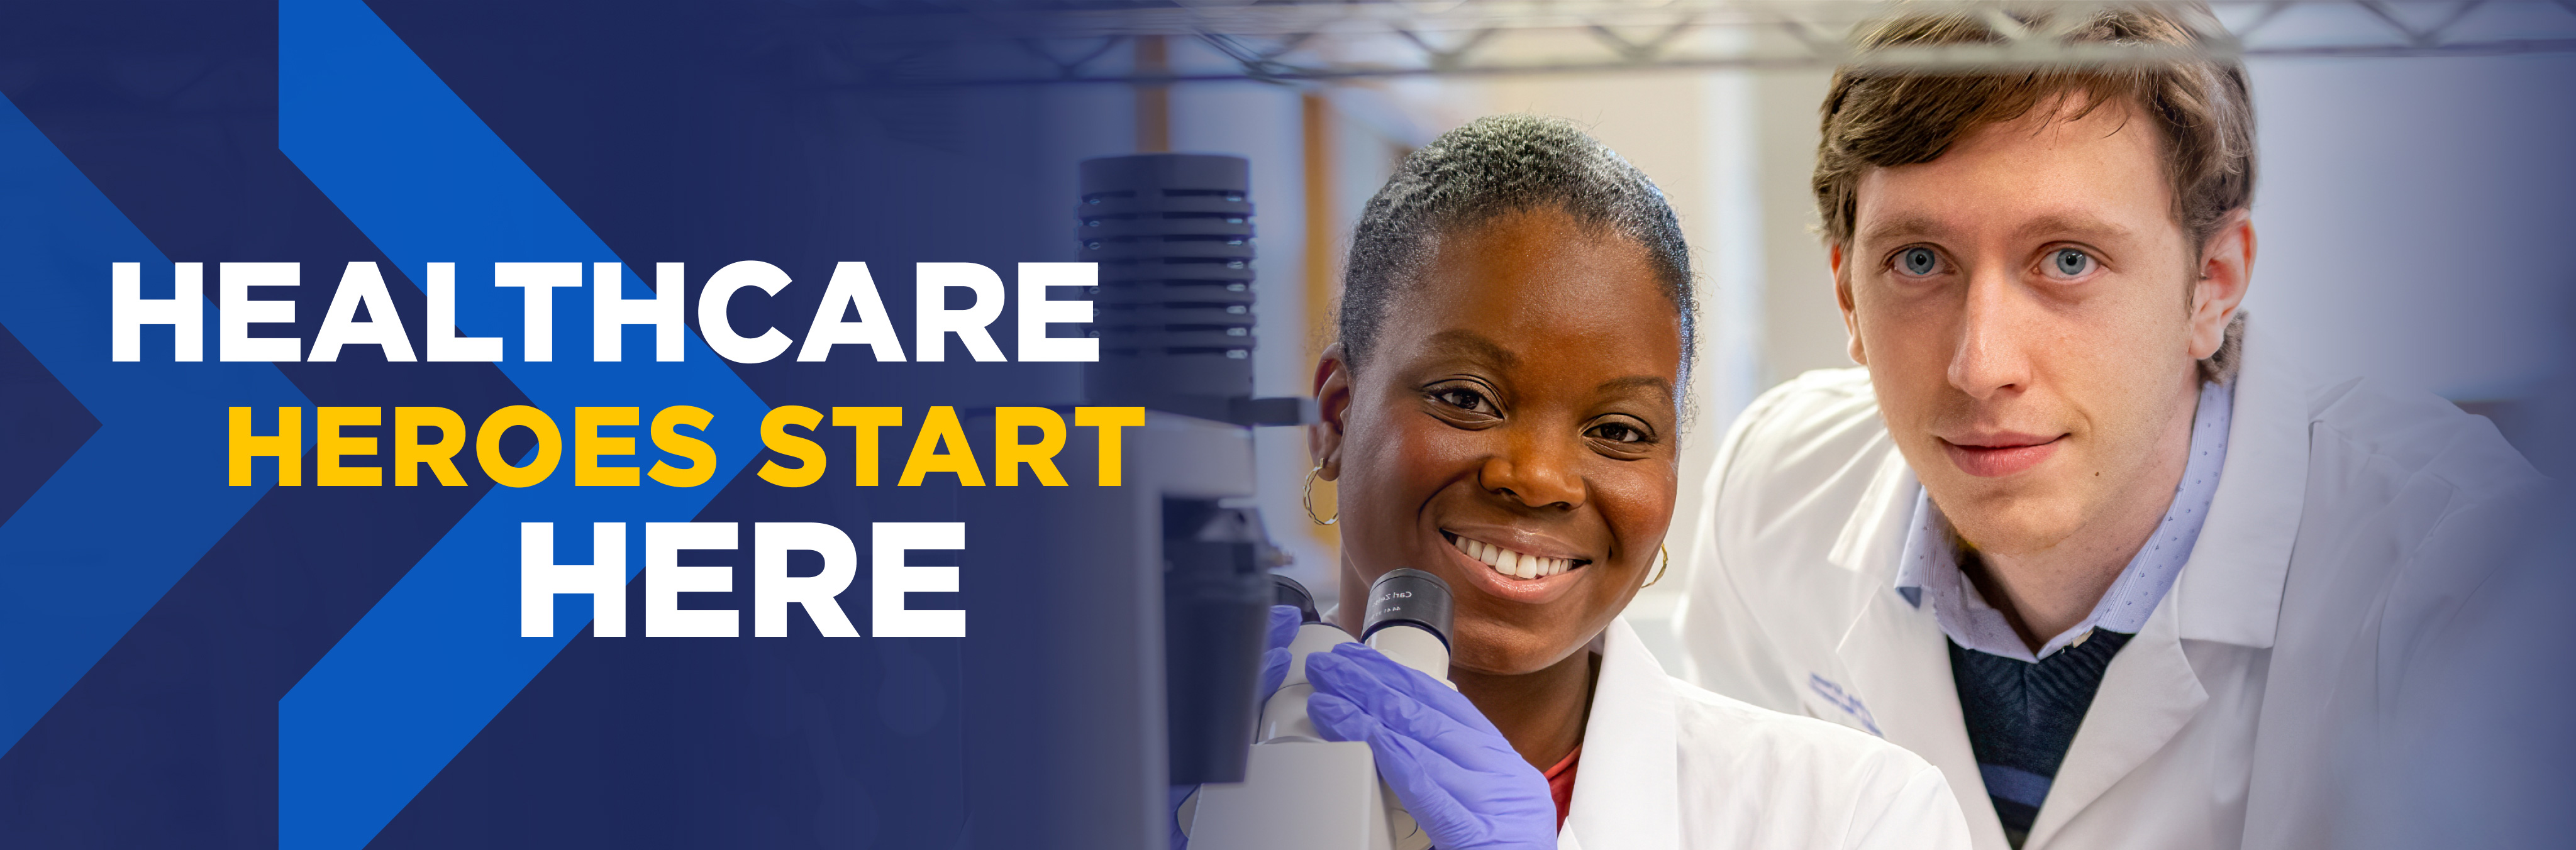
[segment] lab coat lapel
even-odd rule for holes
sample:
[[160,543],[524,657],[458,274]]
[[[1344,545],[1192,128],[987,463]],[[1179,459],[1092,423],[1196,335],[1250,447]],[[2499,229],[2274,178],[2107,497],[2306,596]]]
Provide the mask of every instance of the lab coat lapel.
[[2143,629],[2113,657],[2094,699],[2055,776],[2023,850],[2043,850],[2067,823],[2165,746],[2197,713],[2209,698],[2182,648],[2176,606],[2160,604]]
[[1987,797],[1961,713],[1950,666],[1947,641],[1930,612],[1907,603],[1891,586],[1879,586],[1837,648],[1851,692],[1865,702],[1883,739],[1907,748],[1939,768],[1958,798],[1977,850],[2006,850],[2002,826]]
[[1559,844],[1561,850],[1583,847],[1617,850],[1679,850],[1680,836],[1677,711],[1670,679],[1623,618],[1614,619],[1603,635],[1603,659],[1577,768],[1574,796]]
[[2179,634],[2184,639],[2213,641],[2261,649],[2274,643],[2292,551],[2303,515],[2310,454],[2310,409],[2305,379],[2249,318],[2243,334],[2243,364],[2235,387],[2229,449],[2208,519],[2164,606],[2177,609]]
[[[1895,575],[1919,482],[1901,455],[1890,445],[1864,498],[1839,535],[1828,559],[1860,576],[1854,590],[1864,596],[1853,606],[1860,612],[1836,646],[1843,682],[1810,682],[1810,712],[1831,720],[1837,717],[1814,704],[1820,698],[1870,732],[1910,750],[1940,768],[1959,801],[1978,850],[2007,850],[2000,821],[1989,804],[1960,711],[1947,653],[1948,642],[1930,611],[1909,603],[1894,588]],[[1838,691],[1845,700],[1822,695]]]

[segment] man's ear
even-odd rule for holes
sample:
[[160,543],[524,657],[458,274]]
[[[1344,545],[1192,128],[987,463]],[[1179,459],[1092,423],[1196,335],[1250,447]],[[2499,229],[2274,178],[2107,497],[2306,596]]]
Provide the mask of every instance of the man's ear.
[[1346,420],[1352,401],[1352,377],[1343,344],[1336,343],[1325,349],[1316,365],[1312,381],[1320,419],[1308,427],[1310,456],[1321,469],[1317,476],[1327,481],[1338,480],[1341,447],[1345,434]]
[[1845,254],[1846,246],[1838,243],[1828,243],[1828,256],[1836,300],[1847,331],[1849,355],[1855,363],[1866,366],[1867,362],[1862,340],[1858,331],[1854,300],[1849,281],[1849,271]]
[[2229,213],[2219,228],[2201,247],[2201,264],[2191,292],[2189,327],[2189,355],[2196,360],[2208,358],[2219,350],[2224,341],[2225,329],[2234,317],[2250,287],[2250,274],[2256,251],[2256,238],[2247,210],[2240,208]]

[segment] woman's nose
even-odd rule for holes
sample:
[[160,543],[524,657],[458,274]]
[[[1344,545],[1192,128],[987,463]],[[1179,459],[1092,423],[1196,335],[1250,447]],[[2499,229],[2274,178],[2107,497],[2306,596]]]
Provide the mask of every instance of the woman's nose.
[[1507,437],[1505,450],[1488,458],[1480,472],[1481,483],[1488,491],[1503,495],[1525,507],[1569,509],[1583,504],[1585,495],[1584,482],[1575,467],[1576,453],[1581,449],[1568,441],[1543,439],[1532,435],[1523,434]]

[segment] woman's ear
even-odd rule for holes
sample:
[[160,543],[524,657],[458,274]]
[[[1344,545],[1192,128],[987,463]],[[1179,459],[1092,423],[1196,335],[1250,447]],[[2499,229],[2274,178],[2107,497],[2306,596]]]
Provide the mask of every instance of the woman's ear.
[[1310,456],[1321,469],[1317,476],[1325,480],[1338,480],[1340,451],[1345,433],[1347,416],[1352,402],[1351,374],[1343,344],[1335,343],[1324,351],[1315,367],[1313,390],[1318,409],[1318,421],[1308,427]]

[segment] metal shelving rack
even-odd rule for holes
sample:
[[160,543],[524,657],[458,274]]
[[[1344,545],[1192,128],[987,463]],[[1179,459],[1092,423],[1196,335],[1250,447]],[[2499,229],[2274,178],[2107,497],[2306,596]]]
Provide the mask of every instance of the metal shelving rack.
[[[2006,43],[1911,49],[1856,57],[1847,46],[1850,31],[1900,5],[1877,0],[1122,0],[1115,2],[964,3],[905,6],[819,4],[794,30],[774,34],[815,48],[807,55],[842,64],[845,79],[877,85],[892,79],[931,84],[1160,83],[1248,80],[1286,83],[1434,75],[1521,75],[1722,68],[1826,68],[1858,59],[1891,66],[1975,68],[2062,62],[2116,63],[2169,57],[2170,48],[2065,44],[2046,28],[2022,29],[2007,12],[2048,8],[2062,21],[2104,5],[2096,0],[1912,0],[1906,9],[1959,9],[1990,16],[2016,37]],[[2576,53],[2576,0],[2214,0],[2216,22],[2198,52],[2245,57],[2388,57]],[[903,66],[902,44],[974,42],[977,60],[930,69]],[[1127,47],[1142,37],[1206,48],[1175,51],[1164,68],[1138,67]]]

